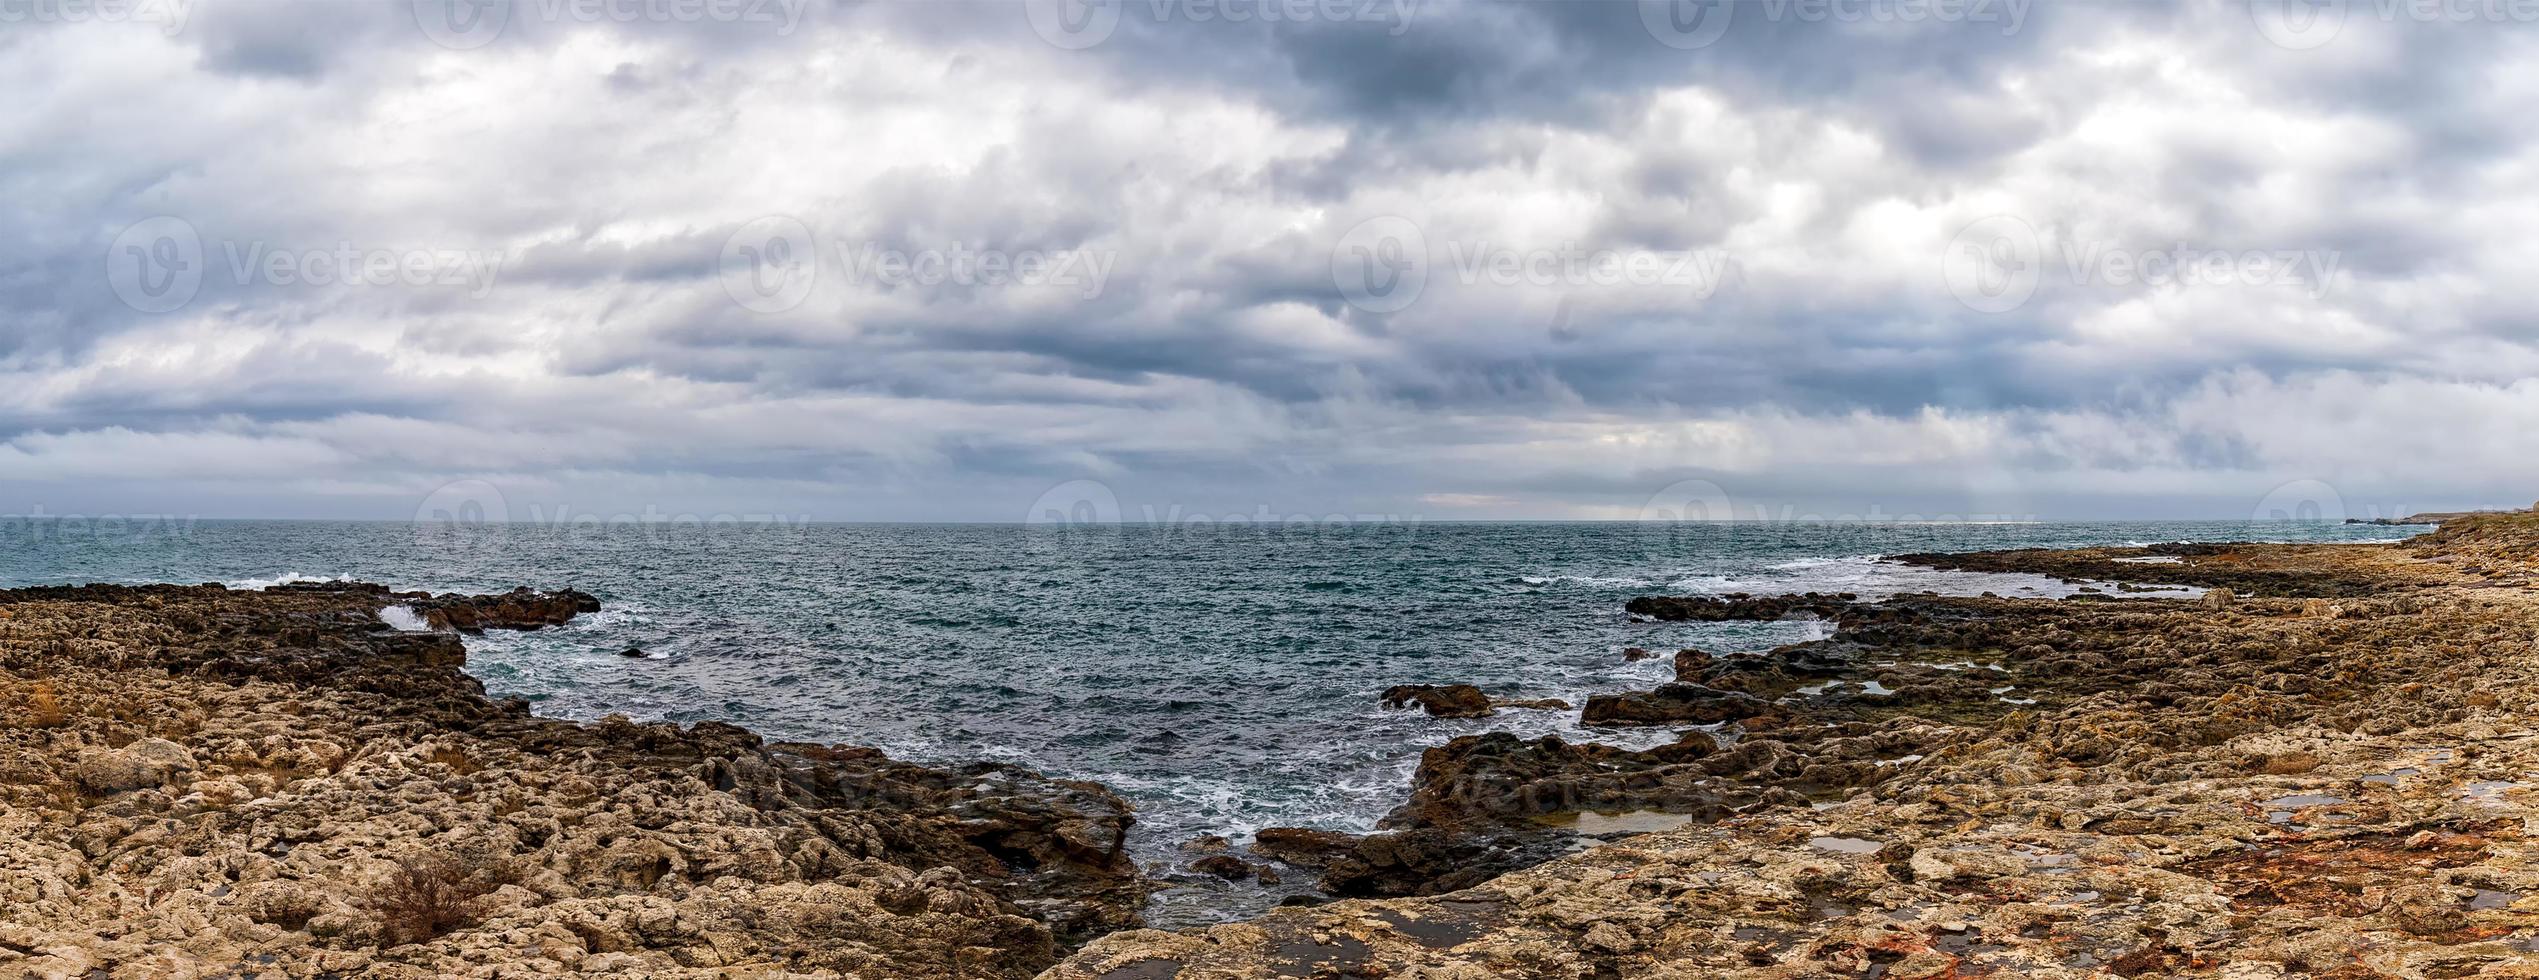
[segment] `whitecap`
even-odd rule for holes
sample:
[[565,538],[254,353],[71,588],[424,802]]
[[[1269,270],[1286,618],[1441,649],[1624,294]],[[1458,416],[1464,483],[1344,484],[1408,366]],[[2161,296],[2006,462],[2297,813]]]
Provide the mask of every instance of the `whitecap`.
[[351,575],[341,574],[332,576],[308,575],[296,572],[291,572],[269,578],[248,578],[223,582],[226,587],[233,589],[259,591],[282,585],[305,582],[341,582],[352,581]]
[[399,631],[412,632],[429,632],[432,628],[409,606],[402,603],[383,608],[378,613],[379,619]]

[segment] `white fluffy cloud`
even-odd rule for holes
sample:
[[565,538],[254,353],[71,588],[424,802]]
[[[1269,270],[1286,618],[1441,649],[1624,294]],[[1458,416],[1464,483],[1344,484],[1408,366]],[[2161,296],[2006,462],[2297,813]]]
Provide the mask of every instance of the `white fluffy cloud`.
[[1019,519],[1049,487],[1084,478],[1187,511],[1628,517],[1684,479],[1713,482],[1750,511],[2243,516],[2287,483],[2323,480],[2355,511],[2523,502],[2539,483],[2539,356],[2516,300],[2539,195],[2524,119],[2539,91],[2528,24],[2477,33],[2360,18],[2316,48],[2271,45],[2239,4],[2037,10],[2005,25],[1782,20],[1743,4],[1728,35],[1692,52],[1657,43],[1633,4],[1411,4],[1408,22],[1207,23],[1133,3],[1104,42],[1077,51],[1043,41],[1020,5],[803,8],[793,24],[584,20],[524,1],[491,44],[451,48],[421,28],[437,7],[199,2],[182,23],[25,23],[0,39],[0,220],[0,508],[406,517],[452,481],[487,481],[517,501],[593,511],[772,511],[823,518]]

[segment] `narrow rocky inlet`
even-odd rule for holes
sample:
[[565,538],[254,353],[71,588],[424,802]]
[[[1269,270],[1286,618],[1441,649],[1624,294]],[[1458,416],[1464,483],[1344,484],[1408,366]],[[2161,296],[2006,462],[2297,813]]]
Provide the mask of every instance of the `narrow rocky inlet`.
[[[1138,928],[1151,881],[1121,852],[1131,809],[1108,790],[1000,765],[923,768],[850,746],[768,744],[740,727],[543,720],[465,675],[465,633],[557,625],[598,607],[578,592],[425,597],[367,585],[62,587],[0,593],[0,976],[652,976],[1212,980],[1255,977],[1528,978],[2539,975],[2539,732],[2539,514],[2464,517],[2398,545],[2189,545],[1903,557],[1933,567],[2048,574],[2075,584],[2072,597],[1644,596],[1628,610],[1645,621],[1822,618],[1832,635],[1767,651],[1677,650],[1671,685],[1599,696],[1578,708],[1590,725],[1671,738],[1648,749],[1482,734],[1432,748],[1382,832],[1358,837],[1295,827],[1198,845],[1194,864],[1316,882],[1333,900],[1188,934]],[[1409,711],[1567,710],[1496,702],[1470,689],[1410,685],[1387,694]],[[2125,582],[2194,586],[2197,596],[2137,594]]]

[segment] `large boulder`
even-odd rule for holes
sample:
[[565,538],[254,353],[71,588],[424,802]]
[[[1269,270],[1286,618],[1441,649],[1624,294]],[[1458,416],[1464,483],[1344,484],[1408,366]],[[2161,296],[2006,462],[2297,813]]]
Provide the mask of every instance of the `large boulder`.
[[1669,683],[1649,692],[1631,692],[1591,697],[1583,710],[1582,723],[1591,726],[1642,726],[1684,724],[1710,724],[1772,716],[1780,712],[1773,703],[1743,693],[1719,690],[1697,684]]
[[600,611],[598,599],[578,590],[539,591],[521,587],[506,593],[487,595],[465,595],[415,596],[406,602],[427,624],[437,629],[453,629],[463,633],[478,633],[488,629],[534,630],[568,622],[579,614]]
[[1424,709],[1431,716],[1449,718],[1487,717],[1493,713],[1493,700],[1476,687],[1466,684],[1447,685],[1400,685],[1387,689],[1380,697],[1385,707],[1398,709],[1416,705]]

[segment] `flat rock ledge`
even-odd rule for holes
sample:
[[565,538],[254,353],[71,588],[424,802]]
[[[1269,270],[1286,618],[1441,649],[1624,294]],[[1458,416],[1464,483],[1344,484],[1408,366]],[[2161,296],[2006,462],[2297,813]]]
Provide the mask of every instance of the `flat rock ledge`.
[[[558,626],[598,604],[574,591],[432,597],[350,582],[240,591],[208,586],[81,586],[0,591],[0,977],[694,977],[1031,978],[1085,939],[1135,925],[1150,885],[1121,851],[1131,809],[1106,789],[989,764],[944,771],[896,762],[869,748],[765,743],[736,726],[569,722],[532,717],[523,701],[493,702],[465,673],[461,632]],[[398,632],[379,621],[387,606],[404,605],[437,631]]]
[[[1758,654],[1678,656],[1678,689],[1639,698],[1632,715],[1712,722],[1727,691],[1772,705],[1770,715],[1730,720],[1648,753],[1481,735],[1431,752],[1393,832],[1359,839],[1308,831],[1263,832],[1254,851],[1331,860],[1326,888],[1376,893],[1187,933],[1129,930],[1096,941],[1045,974],[1046,980],[1231,980],[1282,976],[1395,980],[2086,977],[2364,978],[2539,977],[2539,574],[2539,515],[2476,515],[2396,546],[2187,545],[1909,557],[1931,566],[2203,587],[2192,599],[2094,590],[2061,600],[1921,596],[1653,597],[1631,608],[1644,620],[1823,618],[1836,636]],[[1476,881],[1470,872],[1491,857],[1474,840],[1540,842],[1515,829],[1528,815],[1577,810],[1577,826],[1661,828]]]

